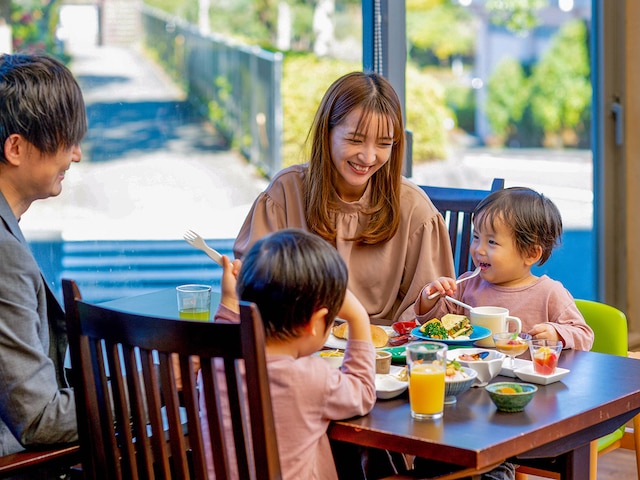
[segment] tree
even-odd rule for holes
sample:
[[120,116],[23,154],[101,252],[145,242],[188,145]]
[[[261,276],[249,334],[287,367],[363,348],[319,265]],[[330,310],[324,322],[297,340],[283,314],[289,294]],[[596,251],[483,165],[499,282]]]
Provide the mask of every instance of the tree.
[[529,99],[529,91],[528,80],[520,62],[512,58],[505,58],[496,68],[488,81],[487,91],[486,112],[487,118],[499,143],[503,143],[514,131],[521,120]]
[[592,91],[590,80],[590,68],[589,64],[586,26],[582,21],[577,20],[564,24],[552,42],[549,49],[538,64],[534,67],[532,75],[532,112],[535,120],[544,130],[547,143],[551,145],[561,145],[574,144],[577,140],[576,131],[590,107]]
[[407,13],[407,34],[410,47],[423,50],[430,50],[443,63],[449,60],[452,55],[467,55],[472,53],[475,40],[475,31],[472,24],[472,17],[466,9],[448,0],[408,0],[406,5]]
[[512,32],[522,34],[538,25],[539,19],[536,12],[549,5],[549,0],[487,0],[485,6],[489,14],[492,23],[503,26]]

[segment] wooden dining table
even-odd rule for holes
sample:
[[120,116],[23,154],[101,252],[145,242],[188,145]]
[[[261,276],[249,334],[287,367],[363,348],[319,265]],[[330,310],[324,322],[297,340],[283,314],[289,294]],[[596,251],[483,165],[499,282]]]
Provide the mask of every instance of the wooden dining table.
[[[589,479],[589,443],[623,425],[640,411],[640,360],[592,352],[563,350],[558,365],[571,371],[560,381],[546,385],[538,385],[538,391],[522,413],[505,413],[497,410],[483,387],[473,388],[459,395],[454,405],[446,405],[442,419],[435,421],[418,421],[411,418],[407,392],[392,400],[378,400],[372,411],[365,416],[332,422],[328,432],[330,439],[362,446],[374,447],[449,463],[460,469],[482,470],[507,460],[517,464],[533,466],[560,473],[562,479]],[[175,289],[165,289],[158,292],[106,302],[101,305],[135,313],[179,319]],[[212,316],[219,301],[219,293],[212,294]],[[509,380],[499,375],[491,382]]]

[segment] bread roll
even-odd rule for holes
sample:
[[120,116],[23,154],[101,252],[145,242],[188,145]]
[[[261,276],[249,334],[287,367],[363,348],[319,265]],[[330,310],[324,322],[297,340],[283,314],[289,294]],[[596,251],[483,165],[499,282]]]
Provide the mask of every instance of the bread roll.
[[[374,325],[370,325],[372,338],[373,343],[375,348],[380,348],[386,346],[389,339],[387,332],[379,326]],[[343,339],[348,339],[348,324],[349,323],[345,322],[340,324],[333,327],[332,332],[335,337]]]

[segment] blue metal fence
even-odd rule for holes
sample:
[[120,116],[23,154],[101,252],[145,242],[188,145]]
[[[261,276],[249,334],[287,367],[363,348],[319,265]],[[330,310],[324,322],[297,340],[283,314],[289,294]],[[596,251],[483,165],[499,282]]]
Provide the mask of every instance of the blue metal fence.
[[194,25],[150,7],[143,6],[142,17],[146,48],[155,54],[167,71],[188,93],[189,101],[196,106],[199,112],[211,121],[232,146],[242,152],[250,162],[271,176],[282,168],[282,156],[283,120],[281,90],[282,72],[282,54],[278,52],[269,52],[258,47],[235,44],[228,39],[214,34],[202,35]]
[[[160,241],[153,240],[131,241],[122,240],[64,241],[60,239],[31,241],[30,246],[39,265],[46,279],[56,296],[61,299],[61,279],[68,278],[76,281],[85,300],[92,302],[100,302],[147,293],[188,283],[198,283],[207,284],[219,289],[222,269],[201,251],[195,249],[182,240],[172,240]],[[207,239],[207,244],[233,259],[232,248],[234,239]]]

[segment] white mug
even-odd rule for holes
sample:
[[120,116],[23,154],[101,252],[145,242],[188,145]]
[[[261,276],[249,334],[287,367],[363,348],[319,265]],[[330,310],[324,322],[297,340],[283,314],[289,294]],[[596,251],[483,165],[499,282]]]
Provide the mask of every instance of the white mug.
[[509,315],[508,309],[502,307],[488,306],[483,306],[479,307],[475,307],[470,310],[469,318],[472,325],[482,326],[488,328],[491,332],[490,336],[484,339],[479,340],[475,342],[478,346],[487,347],[496,347],[492,338],[493,333],[507,332],[509,323],[514,324],[516,328],[515,332],[520,333],[522,328],[521,320],[517,317]]

